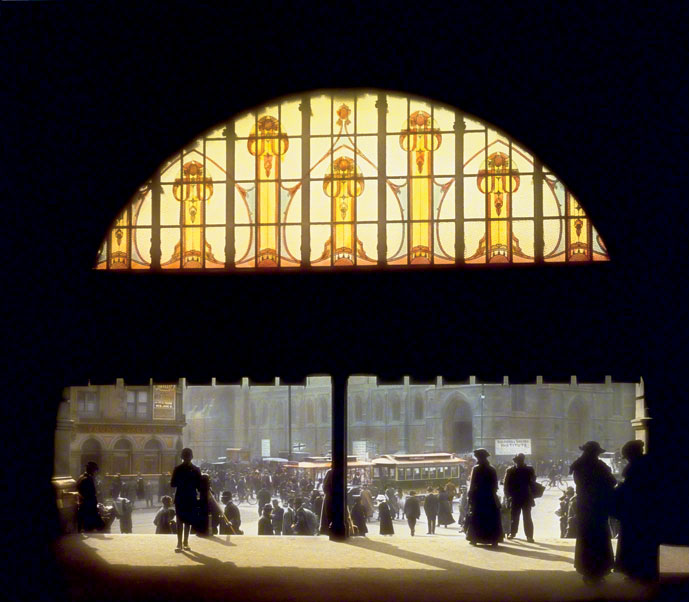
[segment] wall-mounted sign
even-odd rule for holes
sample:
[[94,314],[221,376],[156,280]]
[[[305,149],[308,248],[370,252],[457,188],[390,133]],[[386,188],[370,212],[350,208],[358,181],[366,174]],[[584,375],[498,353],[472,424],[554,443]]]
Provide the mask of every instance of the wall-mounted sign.
[[264,457],[271,457],[271,440],[269,439],[262,439],[261,442],[261,456]]
[[176,393],[177,385],[153,385],[153,409],[152,416],[154,420],[175,420],[175,415]]
[[356,456],[358,461],[364,461],[368,460],[368,456],[367,441],[363,440],[364,441],[352,441],[352,453]]
[[527,455],[531,455],[531,439],[496,439],[495,444],[495,455],[514,455],[521,453]]

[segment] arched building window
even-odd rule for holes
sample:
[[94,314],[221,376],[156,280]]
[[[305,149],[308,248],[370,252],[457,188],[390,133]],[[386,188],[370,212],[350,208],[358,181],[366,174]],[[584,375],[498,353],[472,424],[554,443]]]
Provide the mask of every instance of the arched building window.
[[87,462],[94,461],[102,470],[102,446],[95,438],[89,438],[81,445],[80,469],[84,469]]
[[112,472],[116,474],[131,474],[132,470],[132,444],[127,439],[121,438],[114,444],[112,458]]
[[144,446],[144,452],[142,472],[146,474],[156,474],[162,472],[162,444],[156,439],[150,439]]
[[205,132],[156,171],[115,219],[98,252],[97,270],[193,269],[337,268],[376,266],[603,261],[608,259],[607,250],[581,205],[561,181],[525,147],[486,122],[441,103],[396,93],[365,91],[318,91],[276,101],[239,115]]

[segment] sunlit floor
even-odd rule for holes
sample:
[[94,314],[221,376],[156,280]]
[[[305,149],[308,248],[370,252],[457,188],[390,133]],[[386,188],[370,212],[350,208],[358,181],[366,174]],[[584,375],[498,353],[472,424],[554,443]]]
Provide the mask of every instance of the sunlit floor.
[[[613,573],[602,586],[586,586],[573,568],[574,541],[550,539],[529,543],[522,539],[512,540],[496,548],[470,546],[463,537],[413,537],[407,536],[353,538],[344,543],[331,542],[325,537],[270,537],[244,536],[201,538],[191,536],[191,552],[175,553],[175,536],[107,534],[90,536],[73,535],[57,541],[55,552],[63,570],[67,597],[73,600],[206,599],[267,600],[396,600],[600,600],[628,600],[675,596],[687,591],[685,578],[664,576],[661,586],[645,587]],[[662,548],[661,570],[674,573],[689,565],[689,554],[687,548]]]

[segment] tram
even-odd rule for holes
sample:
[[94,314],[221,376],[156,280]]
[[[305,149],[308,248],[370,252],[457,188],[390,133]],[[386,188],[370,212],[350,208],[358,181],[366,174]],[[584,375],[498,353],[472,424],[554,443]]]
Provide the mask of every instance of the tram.
[[[305,475],[315,483],[323,479],[328,469],[331,469],[331,458],[323,456],[313,456],[305,458],[303,461],[282,464],[285,469],[301,477]],[[355,476],[358,472],[362,484],[366,484],[372,482],[372,475],[373,463],[358,460],[356,456],[348,456],[347,461],[347,482],[352,483]]]
[[466,479],[467,461],[452,453],[436,452],[438,453],[414,454],[386,454],[373,459],[372,463],[373,467],[372,476],[373,483],[377,485],[382,489],[392,486],[396,489],[408,490],[413,489],[420,491],[430,486],[441,487],[451,481],[457,485],[463,484]]

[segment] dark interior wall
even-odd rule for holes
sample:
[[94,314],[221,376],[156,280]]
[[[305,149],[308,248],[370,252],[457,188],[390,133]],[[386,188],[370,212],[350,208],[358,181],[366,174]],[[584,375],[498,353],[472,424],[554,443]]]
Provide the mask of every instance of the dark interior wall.
[[[16,345],[9,366],[8,424],[16,437],[12,457],[17,469],[30,470],[40,512],[31,511],[31,533],[39,538],[51,532],[50,481],[55,410],[62,386],[87,382],[174,380],[236,382],[237,378],[300,380],[308,373],[370,373],[385,379],[478,376],[485,379],[532,383],[538,373],[550,381],[575,374],[583,381],[603,380],[605,373],[628,382],[644,375],[653,423],[652,440],[655,452],[672,466],[685,461],[686,399],[684,381],[686,184],[682,184],[684,152],[676,136],[684,127],[685,70],[678,5],[640,11],[549,9],[547,14],[503,7],[498,11],[424,3],[423,13],[403,12],[392,5],[303,6],[299,5],[214,8],[186,3],[89,5],[42,4],[29,7],[4,7],[3,37],[9,56],[4,65],[10,84],[6,173],[12,182],[4,209],[10,253],[6,254],[9,340]],[[531,149],[560,176],[582,202],[607,245],[613,261],[606,265],[532,267],[496,270],[205,276],[99,274],[89,269],[110,220],[161,161],[206,128],[238,112],[281,95],[310,89],[372,86],[422,95],[460,108],[498,126]]]

